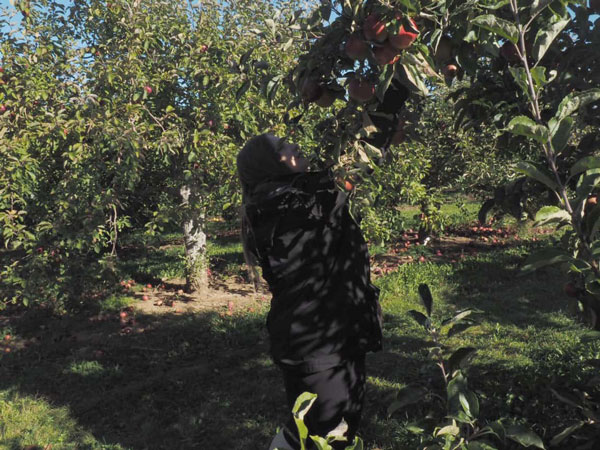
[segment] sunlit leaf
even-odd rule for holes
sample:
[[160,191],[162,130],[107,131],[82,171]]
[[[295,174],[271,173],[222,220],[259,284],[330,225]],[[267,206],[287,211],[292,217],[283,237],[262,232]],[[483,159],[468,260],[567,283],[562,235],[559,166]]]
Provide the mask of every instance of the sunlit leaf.
[[516,44],[519,36],[517,27],[512,23],[508,21],[491,14],[487,15],[482,15],[472,19],[471,24],[482,27],[507,39]]

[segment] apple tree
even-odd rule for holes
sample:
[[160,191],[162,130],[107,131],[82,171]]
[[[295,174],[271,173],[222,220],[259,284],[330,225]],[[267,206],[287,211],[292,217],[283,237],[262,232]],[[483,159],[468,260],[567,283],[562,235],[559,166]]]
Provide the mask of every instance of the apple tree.
[[[270,32],[280,23],[294,21],[293,10],[284,8],[278,16],[275,2],[205,2],[194,6],[184,2],[115,2],[86,1],[66,7],[57,2],[17,3],[17,12],[6,20],[17,20],[17,32],[2,36],[1,147],[7,164],[2,166],[1,212],[3,253],[2,298],[7,301],[77,307],[89,297],[95,298],[115,285],[115,264],[122,235],[139,228],[150,234],[167,226],[180,226],[185,236],[188,289],[200,289],[206,286],[205,218],[228,204],[235,205],[239,190],[234,167],[235,154],[248,137],[267,130],[283,132],[289,128],[282,117],[291,95],[286,91],[273,89],[277,68],[289,66],[295,53],[276,45],[287,35]],[[260,85],[268,71],[271,81]],[[268,88],[270,99],[261,93]]]

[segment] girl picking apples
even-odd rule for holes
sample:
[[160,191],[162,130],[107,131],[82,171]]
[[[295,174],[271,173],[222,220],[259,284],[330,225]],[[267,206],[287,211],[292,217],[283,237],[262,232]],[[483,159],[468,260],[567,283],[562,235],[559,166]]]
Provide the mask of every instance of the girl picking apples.
[[[250,268],[259,265],[273,297],[267,320],[271,356],[282,372],[290,412],[297,397],[306,390],[319,396],[305,418],[309,434],[324,436],[335,430],[352,442],[360,420],[365,390],[365,353],[382,349],[381,312],[378,300],[379,291],[370,281],[369,258],[366,244],[358,225],[349,214],[347,194],[336,188],[331,171],[308,171],[309,161],[298,153],[298,147],[269,133],[251,138],[238,154],[237,166],[243,192],[242,219],[242,238],[246,260]],[[269,449],[300,449],[294,418],[290,413],[284,429],[273,440]],[[253,280],[256,284],[257,273],[251,269]]]

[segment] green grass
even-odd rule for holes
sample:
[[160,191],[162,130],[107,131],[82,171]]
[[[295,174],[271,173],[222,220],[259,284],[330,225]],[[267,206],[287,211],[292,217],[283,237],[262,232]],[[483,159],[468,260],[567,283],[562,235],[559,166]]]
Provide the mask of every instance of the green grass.
[[54,448],[78,448],[101,449],[121,449],[121,445],[113,445],[100,442],[90,433],[84,430],[79,426],[67,407],[55,407],[41,397],[32,395],[22,395],[15,388],[5,390],[0,392],[0,448],[7,449],[20,449],[27,445],[36,445],[51,443]]
[[[278,370],[270,361],[264,323],[269,303],[264,303],[254,312],[221,317],[217,312],[156,316],[137,314],[136,319],[143,332],[121,336],[117,310],[131,303],[128,297],[115,296],[104,301],[102,309],[108,312],[108,320],[91,322],[87,316],[38,319],[24,317],[3,327],[24,344],[0,356],[0,448],[17,449],[25,445],[51,445],[55,448],[265,449],[286,415],[283,385]],[[445,342],[449,350],[469,345],[479,349],[466,373],[471,387],[479,395],[483,420],[504,418],[529,424],[546,442],[577,416],[577,412],[554,399],[549,388],[563,390],[582,385],[598,371],[586,361],[600,358],[600,345],[581,342],[586,330],[567,314],[567,303],[561,292],[565,278],[557,268],[546,269],[527,277],[517,277],[519,267],[531,249],[547,243],[522,242],[469,256],[454,264],[447,262],[401,265],[396,271],[377,279],[385,318],[385,350],[368,356],[368,391],[361,431],[368,450],[416,449],[419,439],[409,431],[409,424],[429,414],[442,415],[433,404],[423,403],[388,417],[387,409],[398,389],[410,384],[423,384],[439,390],[439,373],[427,354],[429,335],[406,314],[411,309],[423,310],[417,291],[419,283],[428,283],[434,296],[433,319],[439,321],[466,307],[479,309],[479,325]],[[176,236],[169,237],[170,247],[159,241],[142,249],[132,246],[121,269],[128,278],[155,280],[172,273],[181,276],[180,246]],[[221,276],[240,275],[243,259],[238,238],[219,238],[210,243],[211,269]],[[383,248],[372,248],[372,253],[383,252]]]

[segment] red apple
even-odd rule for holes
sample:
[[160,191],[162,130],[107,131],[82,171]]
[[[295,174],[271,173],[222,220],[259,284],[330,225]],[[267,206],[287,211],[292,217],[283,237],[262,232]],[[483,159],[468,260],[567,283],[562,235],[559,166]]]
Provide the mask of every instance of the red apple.
[[153,93],[151,92],[153,91],[151,86],[147,85],[144,88],[147,93],[149,94]]
[[204,53],[208,50],[208,46],[206,45],[202,45],[200,48],[200,52],[203,53]]
[[598,204],[598,198],[596,195],[593,195],[589,196],[585,204],[584,210],[585,212],[589,212],[592,208]]
[[379,14],[373,13],[368,16],[365,21],[363,25],[363,32],[366,39],[370,41],[381,42],[385,41],[388,36],[388,33],[384,22],[380,18]]
[[368,54],[369,47],[360,37],[356,35],[351,35],[347,40],[344,49],[346,54],[350,59],[357,60],[361,61],[367,58]]
[[578,290],[574,284],[570,282],[569,282],[565,284],[563,289],[566,295],[572,297],[577,297]]
[[152,285],[151,284],[147,284],[146,288],[147,287],[149,289],[153,288],[152,287]]
[[442,74],[447,78],[454,78],[458,70],[458,67],[454,64],[448,64],[442,68]]
[[7,341],[11,340],[12,336],[10,334],[6,334],[8,335],[5,335],[4,340]]
[[323,93],[323,89],[321,85],[317,81],[313,79],[307,79],[303,84],[301,88],[301,95],[302,99],[306,102],[314,102],[320,98]]
[[416,33],[410,30],[405,29],[403,24],[401,25],[397,34],[391,35],[389,37],[389,41],[391,45],[400,50],[405,49],[411,46],[418,36],[418,29],[413,19],[409,17],[412,27],[417,31]]
[[375,48],[374,53],[375,59],[379,65],[387,65],[396,63],[400,57],[398,50],[389,43],[385,43],[384,45],[379,47]]
[[0,67],[0,73],[3,73],[4,71],[3,67]]
[[2,113],[6,112],[7,109],[5,105],[4,104],[0,104],[0,113]]
[[354,100],[360,103],[366,102],[373,98],[375,94],[375,88],[373,84],[365,80],[355,78],[350,81],[348,89],[349,97]]
[[149,300],[149,296],[148,295],[144,295],[142,298],[143,301],[147,301]]
[[121,319],[123,319],[127,318],[127,312],[123,311],[121,311],[119,315]]
[[315,102],[318,106],[326,108],[331,106],[334,102],[336,98],[334,92],[328,89],[324,88],[322,94]]
[[351,182],[347,180],[346,180],[344,184],[344,186],[345,190],[350,191],[353,189],[353,186]]

